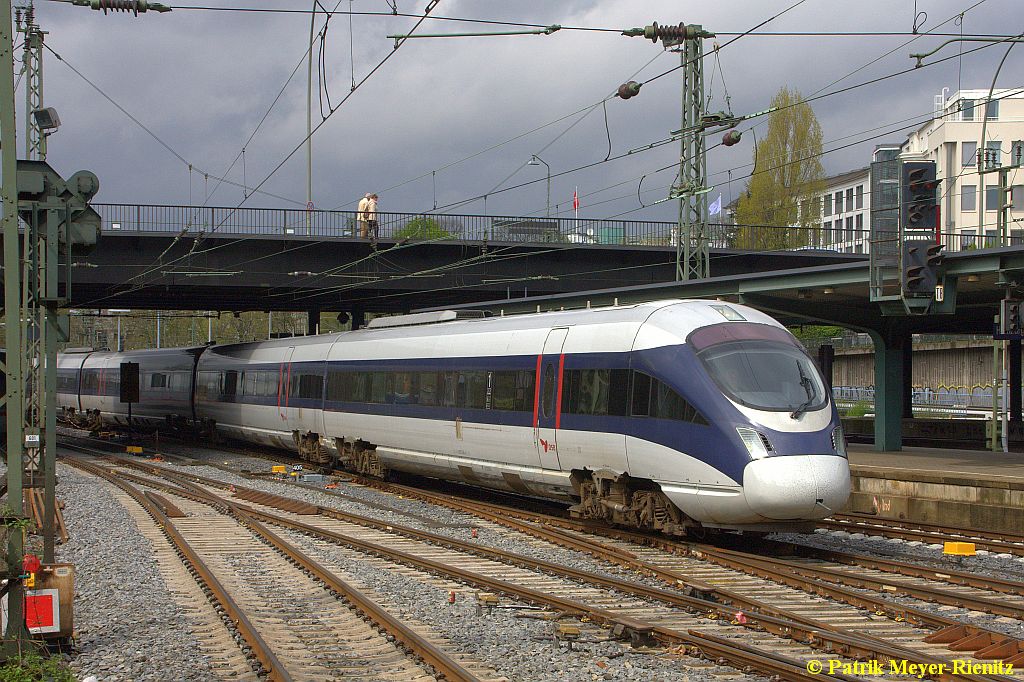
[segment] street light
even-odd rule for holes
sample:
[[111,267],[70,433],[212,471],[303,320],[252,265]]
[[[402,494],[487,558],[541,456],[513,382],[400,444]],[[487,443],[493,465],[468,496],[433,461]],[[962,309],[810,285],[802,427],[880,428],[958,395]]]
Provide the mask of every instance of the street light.
[[542,164],[546,167],[547,173],[547,188],[546,211],[546,217],[550,218],[550,189],[551,171],[550,166],[537,155],[532,155],[530,160],[528,161],[528,165],[535,166]]

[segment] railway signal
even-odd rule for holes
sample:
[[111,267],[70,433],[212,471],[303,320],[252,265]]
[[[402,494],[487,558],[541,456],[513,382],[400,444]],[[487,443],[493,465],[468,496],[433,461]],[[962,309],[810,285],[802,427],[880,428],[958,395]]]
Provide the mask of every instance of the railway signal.
[[934,161],[916,161],[901,163],[901,189],[900,212],[901,224],[904,232],[934,234],[938,226],[936,191],[938,184],[936,177],[936,167]]
[[1005,299],[1001,301],[1000,320],[1000,334],[1019,336],[1024,332],[1024,309],[1024,304],[1021,300]]

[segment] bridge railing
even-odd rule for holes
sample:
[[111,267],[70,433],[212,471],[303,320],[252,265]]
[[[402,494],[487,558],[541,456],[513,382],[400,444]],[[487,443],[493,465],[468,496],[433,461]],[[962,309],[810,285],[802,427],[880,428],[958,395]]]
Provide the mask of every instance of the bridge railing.
[[[378,212],[378,238],[385,239],[439,240],[444,239],[483,240],[490,242],[676,246],[679,230],[676,222],[608,219],[528,217]],[[93,204],[104,219],[104,230],[112,232],[250,235],[282,235],[327,238],[358,238],[361,231],[357,213],[352,211],[117,204]],[[741,227],[727,223],[713,223],[706,226],[710,247],[760,251],[821,249],[854,252],[854,245],[866,243],[867,231],[824,228],[776,227],[767,226]]]
[[[377,212],[378,238],[385,239],[439,240],[446,239],[485,240],[492,242],[524,242],[572,244],[666,245],[673,243],[677,225],[671,222],[529,217]],[[241,208],[201,206],[93,204],[102,217],[105,232],[168,233],[287,236],[330,238],[358,238],[361,232],[357,212],[292,209]]]
[[[675,222],[658,221],[520,216],[499,216],[381,212],[377,214],[379,239],[439,240],[444,239],[481,240],[491,242],[675,246],[678,241],[678,226]],[[166,205],[92,204],[104,219],[104,230],[112,232],[250,235],[282,235],[327,238],[359,238],[360,228],[357,213],[352,211]],[[726,223],[711,223],[706,227],[710,247],[762,251],[824,250],[838,252],[867,254],[872,247],[870,230],[848,226],[836,227],[839,221],[813,227],[743,226]],[[991,229],[981,236],[972,229],[967,228],[941,235],[949,252],[1024,244],[1024,229],[1013,229],[1002,239]]]

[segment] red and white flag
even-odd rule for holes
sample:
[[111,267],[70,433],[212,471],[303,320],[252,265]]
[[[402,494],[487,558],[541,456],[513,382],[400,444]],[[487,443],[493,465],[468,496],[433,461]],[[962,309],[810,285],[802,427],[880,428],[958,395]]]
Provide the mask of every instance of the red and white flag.
[[[573,202],[574,214],[578,214],[579,203],[578,196],[578,188],[574,188]],[[578,217],[578,215],[575,216]]]

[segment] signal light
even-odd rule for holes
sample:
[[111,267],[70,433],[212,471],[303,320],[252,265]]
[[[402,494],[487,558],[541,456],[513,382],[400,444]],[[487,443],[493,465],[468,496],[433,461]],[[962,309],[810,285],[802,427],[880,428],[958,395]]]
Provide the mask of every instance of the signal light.
[[[917,297],[930,297],[934,295],[934,290],[939,278],[939,272],[937,268],[941,261],[942,256],[941,252],[942,246],[921,240],[904,242],[902,252],[902,292],[904,296]],[[937,259],[933,265],[932,258]]]
[[906,230],[934,232],[937,227],[937,210],[936,189],[938,185],[935,163],[930,161],[923,162],[902,162],[901,199],[900,203],[902,228]]
[[1024,331],[1024,303],[1019,300],[1005,299],[1001,301],[1000,320],[1000,332],[1004,334],[1021,336]]

